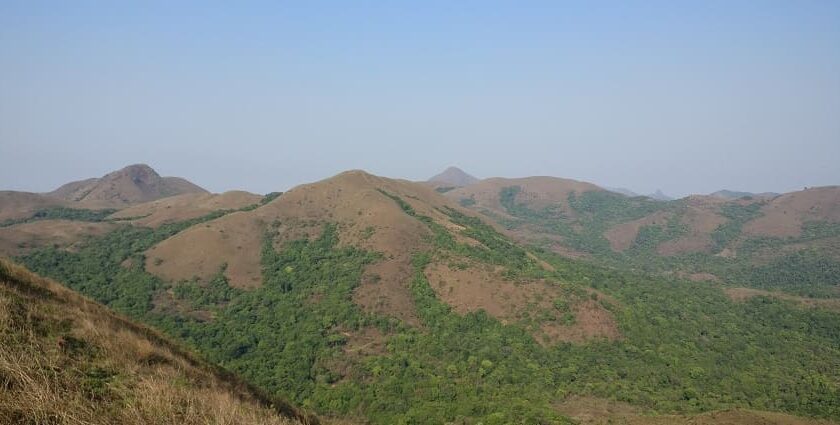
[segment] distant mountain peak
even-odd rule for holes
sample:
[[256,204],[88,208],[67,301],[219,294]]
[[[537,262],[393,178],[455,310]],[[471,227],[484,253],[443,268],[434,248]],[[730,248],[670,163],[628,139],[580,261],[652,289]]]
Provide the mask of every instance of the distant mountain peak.
[[450,166],[440,173],[432,177],[428,181],[430,182],[444,184],[459,187],[466,186],[478,182],[480,179],[468,174],[459,168],[454,166]]
[[672,200],[675,199],[663,193],[661,189],[657,189],[655,192],[647,196],[655,200],[666,201]]
[[79,202],[88,201],[103,205],[122,206],[145,202],[176,195],[188,193],[207,193],[206,190],[182,178],[176,177],[161,177],[153,168],[146,164],[132,164],[98,178],[91,178],[66,184],[47,195],[69,201]]

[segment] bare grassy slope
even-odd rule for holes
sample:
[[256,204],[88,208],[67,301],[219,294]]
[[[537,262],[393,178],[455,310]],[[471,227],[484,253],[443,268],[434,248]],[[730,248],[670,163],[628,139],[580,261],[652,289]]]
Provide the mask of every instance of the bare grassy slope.
[[226,274],[232,285],[241,287],[258,286],[261,280],[259,259],[261,243],[270,225],[278,230],[276,243],[279,248],[283,242],[319,234],[324,223],[329,222],[338,224],[340,243],[382,253],[385,259],[367,269],[368,277],[375,275],[379,284],[369,289],[364,283],[357,293],[357,301],[363,306],[413,322],[414,315],[407,284],[411,272],[410,255],[424,248],[430,232],[424,224],[404,213],[396,203],[377,189],[400,195],[417,208],[418,212],[443,220],[442,215],[435,207],[454,206],[430,188],[409,182],[382,178],[360,171],[349,171],[322,181],[293,188],[272,202],[252,211],[234,213],[202,225],[195,226],[155,246],[146,253],[148,270],[168,280],[175,281],[194,277],[207,278],[217,272],[223,263],[227,264]]
[[[413,277],[412,256],[431,248],[432,230],[417,216],[425,216],[444,229],[458,242],[478,247],[479,242],[461,233],[463,228],[444,213],[448,208],[473,215],[424,184],[378,177],[362,171],[349,171],[319,182],[298,186],[271,202],[252,211],[238,212],[190,228],[156,245],[146,252],[146,269],[168,281],[210,278],[226,264],[225,273],[231,285],[243,288],[261,285],[260,252],[265,235],[270,229],[276,231],[274,246],[282,251],[284,242],[319,235],[325,223],[336,223],[340,244],[382,254],[381,259],[366,268],[361,284],[354,292],[353,299],[362,309],[398,318],[413,326],[419,323],[409,285]],[[428,277],[443,300],[462,313],[482,309],[504,321],[518,320],[529,309],[534,297],[544,297],[546,303],[561,295],[546,282],[512,282],[499,270],[488,269],[488,264],[472,261],[461,261],[465,268],[453,268],[439,264],[430,264]],[[581,320],[573,326],[556,325],[558,329],[534,329],[534,335],[541,341],[556,342],[560,340],[579,342],[589,338],[618,337],[612,315],[601,307],[595,306],[602,323],[589,330],[582,327],[592,325],[585,314],[578,314]],[[415,212],[409,214],[391,196],[398,198]],[[442,285],[456,285],[457,290],[442,292]],[[556,309],[545,307],[552,314]],[[580,332],[571,328],[581,326]]]
[[66,220],[40,220],[32,222],[18,224],[7,227],[0,227],[0,255],[14,256],[24,254],[31,250],[43,247],[52,246],[63,248],[68,248],[90,236],[99,236],[115,228],[117,224],[105,222],[89,222]]
[[0,191],[0,222],[8,220],[21,219],[28,218],[38,210],[46,207],[67,206],[68,202],[58,199],[35,193],[14,191]]
[[573,192],[580,193],[588,191],[604,191],[601,187],[585,182],[562,178],[537,176],[539,177],[513,178],[491,178],[482,180],[474,184],[447,192],[446,196],[456,201],[463,199],[473,199],[475,207],[488,209],[494,212],[504,214],[505,210],[500,201],[500,190],[509,187],[517,186],[522,189],[516,196],[516,203],[526,203],[533,209],[539,209],[551,205],[559,205],[564,212],[571,213],[568,203],[569,194]]
[[271,400],[227,372],[197,358],[150,329],[132,322],[50,280],[41,278],[0,258],[0,424],[294,424],[306,419],[299,411],[281,402]]
[[802,223],[811,220],[840,222],[840,185],[807,189],[802,191],[788,193],[775,198],[761,209],[763,216],[758,218],[747,224],[744,228],[745,234],[752,235],[777,236],[781,237],[798,236],[801,232]]
[[161,177],[157,172],[147,165],[143,164],[135,164],[110,173],[102,177],[73,182],[64,185],[47,195],[58,199],[92,205],[105,205],[117,208],[171,196],[188,193],[208,193],[204,189],[184,179],[176,177]]
[[198,193],[189,193],[165,198],[128,207],[113,214],[110,218],[119,219],[130,219],[133,224],[151,227],[157,227],[163,224],[196,218],[218,210],[231,210],[241,208],[258,203],[263,196],[243,191],[229,191],[220,194]]
[[830,425],[834,422],[799,417],[787,414],[743,409],[735,409],[711,412],[693,415],[653,415],[635,406],[619,402],[590,397],[571,397],[556,406],[559,411],[575,420],[580,425],[606,425],[610,424],[621,425]]

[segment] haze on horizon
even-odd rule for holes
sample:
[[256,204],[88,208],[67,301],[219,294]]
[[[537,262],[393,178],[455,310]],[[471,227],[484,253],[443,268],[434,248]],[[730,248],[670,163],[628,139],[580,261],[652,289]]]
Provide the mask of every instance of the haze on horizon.
[[780,192],[840,183],[840,2],[817,1],[669,2],[425,2],[411,6],[389,3],[255,2],[243,7],[197,2],[51,2],[5,1],[0,10],[0,190],[49,191],[68,181],[97,176],[132,163],[148,163],[163,175],[183,176],[212,191],[242,189],[265,194],[357,167],[380,175],[423,180],[453,164],[478,177],[555,175],[648,193],[658,189],[675,196],[725,189]]

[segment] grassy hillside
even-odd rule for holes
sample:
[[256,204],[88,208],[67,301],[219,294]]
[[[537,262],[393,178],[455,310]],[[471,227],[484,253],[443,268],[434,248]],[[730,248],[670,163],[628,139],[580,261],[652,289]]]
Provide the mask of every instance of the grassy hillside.
[[630,268],[656,273],[672,273],[698,280],[723,281],[731,285],[783,291],[798,295],[823,298],[840,296],[840,189],[833,187],[811,189],[771,198],[742,198],[734,200],[697,196],[666,202],[656,201],[642,197],[628,197],[615,193],[583,187],[558,179],[549,186],[538,185],[527,179],[509,180],[495,179],[494,188],[481,183],[445,193],[448,197],[460,198],[463,204],[504,225],[517,239],[572,257],[584,257],[602,264],[625,269]]
[[0,398],[0,424],[137,424],[144,423],[167,424],[294,424],[307,419],[291,406],[273,399],[228,372],[204,362],[149,328],[133,323],[101,306],[68,290],[56,283],[39,277],[5,260],[0,260]]
[[[800,416],[840,419],[840,315],[822,306],[757,295],[733,300],[718,286],[633,271],[622,271],[562,257],[547,250],[527,249],[428,187],[353,172],[290,191],[256,209],[167,224],[155,229],[124,226],[71,252],[48,248],[24,256],[25,264],[127,314],[158,327],[265,390],[328,416],[359,417],[374,423],[569,423],[569,403],[582,397],[632,405],[637,415],[689,421],[698,413],[739,408],[793,413]],[[609,198],[568,199],[570,207],[601,220],[636,218],[650,212],[646,203],[631,204],[632,213],[609,208]],[[231,280],[253,266],[235,253],[251,252],[256,242],[259,284],[240,285]],[[208,243],[217,244],[226,254],[199,264]],[[188,277],[174,280],[154,271],[169,264]],[[165,255],[167,244],[179,255]],[[761,415],[746,414],[760,424]]]
[[68,183],[47,194],[51,197],[82,204],[93,204],[106,205],[118,208],[176,195],[192,193],[207,193],[206,190],[182,178],[176,177],[161,177],[154,169],[144,164],[134,164],[112,172],[101,177]]

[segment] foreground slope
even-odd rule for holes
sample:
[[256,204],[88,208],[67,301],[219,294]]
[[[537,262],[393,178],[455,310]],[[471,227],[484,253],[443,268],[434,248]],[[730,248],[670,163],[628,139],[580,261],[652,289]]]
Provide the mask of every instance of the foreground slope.
[[148,328],[131,322],[51,281],[39,277],[5,260],[0,259],[0,379],[0,422],[6,424],[40,423],[129,424],[135,423],[178,424],[246,424],[250,423],[291,424],[305,418],[290,406],[270,399],[232,375],[197,358]]

